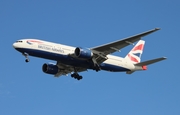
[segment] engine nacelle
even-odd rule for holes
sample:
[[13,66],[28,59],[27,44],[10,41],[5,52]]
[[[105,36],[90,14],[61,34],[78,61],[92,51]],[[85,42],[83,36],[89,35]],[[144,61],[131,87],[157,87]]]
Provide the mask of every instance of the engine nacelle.
[[58,73],[58,66],[53,64],[49,64],[45,63],[44,65],[43,63],[42,70],[42,71],[48,74],[53,74],[54,75]]
[[78,47],[74,50],[76,51],[74,52],[76,57],[86,59],[90,59],[93,55],[92,51],[90,49]]

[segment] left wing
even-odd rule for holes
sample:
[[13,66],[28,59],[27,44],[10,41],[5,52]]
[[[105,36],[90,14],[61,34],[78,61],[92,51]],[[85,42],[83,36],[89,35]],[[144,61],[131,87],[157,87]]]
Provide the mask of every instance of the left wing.
[[56,75],[55,73],[55,77],[58,77],[64,75],[68,75],[70,73],[74,72],[75,68],[77,73],[78,72],[87,71],[87,68],[75,67],[76,68],[72,67],[74,66],[66,65],[58,61],[57,62],[56,66],[57,65],[59,69],[59,71]]
[[155,28],[155,29],[149,31],[133,36],[120,40],[106,44],[92,48],[90,49],[92,50],[100,52],[103,52],[103,54],[107,55],[115,52],[129,45],[134,43],[135,42],[139,40],[143,37],[156,31],[160,29],[159,28]]
[[95,57],[94,57],[97,63],[99,64],[106,60],[107,58],[106,56],[109,54],[113,53],[120,50],[121,49],[129,45],[134,43],[135,42],[139,40],[143,37],[156,31],[160,29],[159,28],[155,28],[155,29],[150,30],[146,32],[144,32],[140,34],[133,36],[120,40],[106,44],[99,46],[91,48],[92,51],[95,55]]

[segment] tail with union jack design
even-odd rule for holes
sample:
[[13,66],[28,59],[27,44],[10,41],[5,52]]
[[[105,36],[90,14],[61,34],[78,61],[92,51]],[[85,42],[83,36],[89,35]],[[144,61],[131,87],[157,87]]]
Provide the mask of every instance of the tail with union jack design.
[[144,40],[140,40],[134,47],[126,56],[125,59],[126,59],[132,62],[133,64],[140,63],[141,59],[141,55],[142,55],[145,43],[145,41]]

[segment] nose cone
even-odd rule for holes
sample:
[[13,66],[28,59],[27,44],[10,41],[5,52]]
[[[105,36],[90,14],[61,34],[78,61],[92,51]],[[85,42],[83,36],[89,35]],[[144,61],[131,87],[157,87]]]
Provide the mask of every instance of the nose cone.
[[16,50],[17,47],[17,43],[13,43],[13,46]]

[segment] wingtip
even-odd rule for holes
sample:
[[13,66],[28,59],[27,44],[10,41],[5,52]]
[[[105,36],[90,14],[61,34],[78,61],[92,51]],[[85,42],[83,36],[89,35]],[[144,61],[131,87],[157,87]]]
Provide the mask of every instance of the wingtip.
[[164,60],[168,59],[166,58],[168,57],[162,57],[159,59]]
[[163,59],[167,59],[167,57],[162,57]]
[[155,30],[160,30],[160,28],[155,28]]

